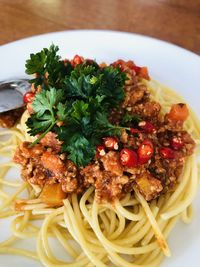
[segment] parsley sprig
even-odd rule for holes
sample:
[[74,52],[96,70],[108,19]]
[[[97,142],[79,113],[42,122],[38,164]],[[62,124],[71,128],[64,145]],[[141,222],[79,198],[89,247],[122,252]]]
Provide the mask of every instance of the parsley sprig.
[[[64,94],[64,93],[61,89],[57,90],[54,88],[49,89],[51,90],[42,90],[40,93],[36,94],[35,99],[33,102],[33,106],[34,114],[28,119],[26,123],[29,128],[30,128],[29,133],[30,135],[34,136],[38,134],[38,133],[42,133],[32,144],[32,146],[39,142],[55,125],[58,121],[59,116],[61,116],[61,112],[64,113],[64,108],[60,105],[62,105],[60,101],[62,101]],[[63,113],[62,115],[65,116]]]
[[112,108],[116,107],[124,100],[124,87],[126,76],[120,69],[109,66],[102,68],[95,62],[86,61],[73,67],[69,61],[66,65],[57,54],[58,48],[53,45],[48,49],[43,49],[40,53],[32,54],[26,64],[26,72],[29,74],[37,73],[36,78],[30,81],[42,86],[41,92],[37,93],[33,102],[33,113],[27,121],[27,125],[29,129],[29,134],[33,136],[40,135],[32,144],[32,146],[39,142],[49,131],[55,132],[62,143],[62,152],[66,152],[69,159],[73,161],[77,166],[85,166],[94,158],[96,147],[101,141],[101,137],[113,135],[119,137],[122,128],[127,128],[117,125],[113,125],[108,119]]

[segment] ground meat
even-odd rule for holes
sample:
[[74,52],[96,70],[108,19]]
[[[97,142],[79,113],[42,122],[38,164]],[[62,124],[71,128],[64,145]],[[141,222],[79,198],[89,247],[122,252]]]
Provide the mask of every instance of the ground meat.
[[88,165],[84,168],[81,169],[80,173],[84,178],[84,183],[86,187],[87,187],[92,184],[95,184],[96,178],[102,179],[103,178],[103,174],[101,170],[100,171],[100,166],[98,162],[95,162],[93,165],[92,163]]
[[141,85],[136,87],[134,86],[127,86],[126,89],[126,93],[124,101],[122,104],[122,106],[123,108],[132,107],[138,102],[142,100],[144,96],[147,92],[147,87],[145,85]]
[[17,149],[14,156],[13,160],[17,163],[22,164],[20,165],[25,166],[29,160],[29,159],[33,158],[36,163],[37,163],[44,150],[42,145],[38,144],[32,147],[30,147],[30,142],[23,142]]
[[[14,161],[22,165],[22,177],[31,184],[35,184],[41,187],[59,183],[60,189],[68,195],[73,193],[82,194],[88,187],[93,186],[95,189],[95,194],[97,202],[102,202],[106,201],[113,202],[117,199],[121,199],[128,192],[134,192],[135,186],[147,201],[151,201],[167,191],[174,189],[179,180],[179,176],[182,172],[186,157],[192,154],[195,146],[195,143],[189,133],[183,130],[183,121],[170,121],[168,114],[162,118],[160,114],[161,107],[159,103],[151,100],[146,85],[141,85],[141,80],[136,73],[134,62],[125,62],[120,60],[115,63],[122,68],[128,75],[128,79],[125,84],[125,99],[119,107],[111,110],[109,120],[112,123],[121,126],[123,116],[128,112],[129,115],[138,114],[140,120],[149,123],[155,131],[147,130],[139,124],[137,120],[128,122],[125,129],[121,130],[121,135],[119,138],[118,150],[111,151],[105,146],[105,155],[97,156],[86,166],[78,168],[73,162],[67,159],[67,155],[61,152],[61,147],[62,143],[58,141],[55,133],[50,132],[36,145],[31,148],[30,143],[26,142],[22,143],[16,151]],[[122,148],[127,148],[135,151],[136,155],[136,165],[129,167],[122,165],[120,159],[120,152]],[[180,138],[184,145],[177,149],[171,145],[172,138]],[[172,149],[173,157],[169,158],[162,157],[160,150]],[[146,160],[140,157],[143,152],[146,157],[150,152],[151,156]],[[151,145],[152,152],[148,150],[148,143]],[[146,146],[143,144],[146,140]],[[144,150],[139,154],[141,152],[142,146]]]
[[46,183],[46,182],[49,177],[50,176],[45,174],[47,174],[42,165],[37,165],[37,167],[36,168],[33,161],[30,161],[29,165],[28,163],[29,168],[29,172],[28,173],[26,168],[23,168],[22,171],[22,177],[30,183],[32,184],[39,185],[41,187],[43,187]]
[[[117,198],[121,198],[124,195],[123,190],[123,186],[129,182],[129,180],[128,176],[124,175],[122,171],[121,175],[116,175],[115,172],[107,171],[105,170],[101,170],[99,162],[95,162],[97,163],[91,164],[82,169],[81,174],[82,174],[87,185],[91,185],[95,186],[96,198],[98,202],[107,201],[113,201]],[[110,158],[110,154],[109,156],[105,161],[107,165],[107,159]],[[115,162],[115,159],[112,161]],[[108,167],[112,166],[112,164]]]
[[109,119],[109,121],[113,124],[119,124],[120,121],[124,113],[124,109],[123,111],[120,107],[117,109],[113,109],[110,114]]
[[32,184],[38,185],[42,187],[46,184],[50,184],[59,182],[62,184],[62,188],[64,192],[68,193],[80,191],[78,188],[78,183],[77,176],[78,174],[76,166],[70,161],[65,159],[63,161],[60,157],[60,154],[56,154],[56,151],[52,151],[52,148],[49,150],[41,144],[38,144],[30,148],[30,142],[23,142],[17,149],[13,158],[15,162],[22,165],[22,177],[27,181]]
[[10,128],[14,126],[21,117],[24,110],[24,108],[20,108],[18,109],[17,109],[1,113],[0,114],[0,126],[4,128]]
[[192,155],[192,154],[194,151],[195,146],[195,142],[194,141],[190,135],[190,134],[185,131],[181,132],[180,136],[184,144],[184,145],[186,152],[186,156]]
[[61,142],[57,139],[57,135],[56,134],[52,132],[48,132],[41,140],[40,142],[43,146],[52,148],[54,151],[59,152],[60,152],[61,148],[61,146],[62,142]]
[[103,166],[105,170],[113,174],[113,175],[122,176],[123,172],[123,168],[120,162],[119,155],[119,153],[113,151],[109,151],[105,156],[101,158],[102,163],[103,161]]
[[179,138],[182,140],[183,144],[183,146],[181,150],[178,154],[176,152],[178,158],[184,157],[187,156],[192,155],[193,152],[195,147],[195,143],[194,141],[188,132],[182,130],[177,131],[176,125],[174,128],[172,128],[168,129],[168,124],[163,125],[160,129],[163,128],[161,129],[163,130],[158,132],[158,137],[160,144],[167,147],[170,146],[170,141],[171,143],[172,138]]
[[38,144],[32,147],[30,147],[30,143],[28,142],[23,142],[17,149],[13,158],[14,162],[18,163],[22,165],[22,177],[27,181],[33,184],[39,185],[42,186],[45,184],[47,176],[43,167],[41,164],[41,157],[44,151],[43,145],[39,144]]
[[73,192],[77,191],[80,192],[81,190],[81,188],[78,189],[79,184],[78,182],[78,178],[79,174],[78,169],[74,164],[72,161],[68,160],[67,161],[65,166],[66,168],[64,175],[60,176],[60,179],[59,177],[58,182],[60,182],[62,186],[62,190],[65,192]]
[[77,177],[73,178],[69,176],[63,176],[63,178],[58,180],[61,184],[62,186],[62,190],[65,192],[69,193],[73,193],[77,192],[78,184],[78,182],[76,178]]
[[[67,155],[58,152],[54,142],[39,143],[31,148],[29,142],[23,142],[15,152],[14,161],[22,165],[22,177],[27,181],[42,187],[46,184],[60,183],[63,191],[69,194],[74,193],[82,193],[91,185],[95,187],[95,192],[97,201],[113,201],[117,198],[120,199],[128,192],[134,191],[134,186],[136,186],[145,199],[149,201],[170,190],[177,184],[179,175],[181,174],[185,161],[185,157],[192,154],[195,144],[192,138],[186,131],[174,132],[165,128],[164,131],[149,134],[142,132],[128,136],[127,132],[122,132],[123,147],[130,147],[136,151],[143,141],[147,139],[151,141],[154,147],[154,156],[145,164],[140,164],[134,167],[130,167],[122,166],[120,162],[120,151],[107,151],[105,155],[93,161],[84,168],[77,168],[72,161],[67,160]],[[180,150],[174,151],[175,155],[174,159],[163,159],[159,153],[159,147],[169,147],[171,138],[175,135],[182,138],[184,145]],[[165,124],[161,125],[159,120],[158,119],[157,129],[160,125],[164,130]],[[51,147],[46,146],[49,143]]]
[[170,131],[174,133],[175,132],[179,132],[183,130],[183,122],[181,121],[175,121],[165,120],[163,124],[159,127],[158,132],[161,132]]
[[150,119],[157,118],[160,112],[161,108],[160,104],[154,101],[149,101],[147,102],[143,102],[145,103],[138,104],[132,107],[130,111],[131,113],[135,114],[135,113],[143,117],[144,118]]
[[127,183],[128,183],[128,177],[126,176],[117,176],[112,174],[112,173],[105,171],[103,171],[101,176],[102,178],[101,179],[97,178],[95,183],[96,195],[96,199],[98,202],[107,201],[111,202],[115,200],[115,199],[119,199],[123,196],[122,191],[123,185]]

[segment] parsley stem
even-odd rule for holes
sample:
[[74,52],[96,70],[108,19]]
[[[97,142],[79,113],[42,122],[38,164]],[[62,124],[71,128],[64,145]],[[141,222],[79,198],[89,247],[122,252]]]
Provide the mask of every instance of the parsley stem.
[[36,140],[29,145],[30,148],[34,146],[35,145],[40,142],[40,141],[53,127],[56,123],[56,121],[53,121],[55,122],[51,122],[53,123],[48,127],[46,131],[41,134]]
[[116,126],[111,124],[111,125],[108,130],[113,129],[122,129],[130,131],[130,127]]
[[130,131],[130,127],[128,127],[116,126],[117,129],[121,129],[128,130]]

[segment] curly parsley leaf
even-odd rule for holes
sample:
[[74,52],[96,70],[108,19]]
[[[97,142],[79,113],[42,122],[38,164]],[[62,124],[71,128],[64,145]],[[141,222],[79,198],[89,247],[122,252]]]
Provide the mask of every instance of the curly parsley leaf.
[[108,114],[104,112],[98,112],[97,111],[96,116],[94,123],[94,129],[93,133],[95,136],[99,136],[99,138],[102,138],[104,136],[116,136],[116,135],[120,136],[121,134],[121,127],[116,125],[111,124],[108,119]]
[[58,135],[59,140],[63,141],[62,151],[68,153],[68,158],[72,160],[77,166],[84,166],[88,164],[93,158],[95,154],[95,150],[96,146],[100,141],[102,137],[110,135],[121,135],[121,130],[120,132],[121,127],[113,125],[109,122],[107,118],[108,114],[103,111],[100,106],[97,105],[98,102],[94,99],[90,99],[87,104],[81,100],[76,100],[69,111],[68,116],[65,121],[65,125],[57,128],[56,131]]
[[85,166],[94,158],[95,152],[95,146],[91,144],[89,140],[87,138],[80,134],[75,134],[71,139],[69,145],[64,145],[62,148],[63,151],[68,153],[68,158],[74,162],[77,166]]
[[42,51],[35,54],[30,54],[30,59],[27,60],[25,65],[26,69],[26,73],[29,74],[35,74],[35,73],[43,75],[45,67],[46,60],[47,56],[47,50],[45,47]]
[[104,97],[104,104],[109,108],[117,106],[124,98],[124,92],[123,88],[126,78],[126,74],[122,72],[121,72],[119,68],[114,68],[113,66],[109,66],[107,67],[106,67],[101,70],[101,74],[100,85],[98,86],[96,94],[99,95],[103,95]]
[[72,68],[71,64],[68,64],[69,67],[67,69],[63,61],[60,60],[60,56],[56,55],[59,49],[56,45],[51,45],[49,49],[45,48],[39,52],[35,54],[31,54],[29,59],[27,60],[25,65],[27,74],[35,74],[36,76],[37,77],[29,81],[35,84],[35,87],[39,86],[37,85],[42,85],[44,89],[49,87],[48,86],[56,87],[54,86],[58,86],[60,87],[66,74],[71,72]]
[[81,65],[77,65],[71,73],[70,76],[67,76],[64,81],[64,88],[66,91],[66,95],[69,97],[81,99],[86,99],[89,97],[94,97],[96,96],[103,97],[104,101],[102,103],[106,108],[110,108],[115,106],[121,102],[124,98],[124,92],[123,87],[126,79],[126,75],[120,71],[120,69],[110,66],[103,68],[97,67],[92,65],[88,65],[86,62]]
[[78,166],[85,166],[94,158],[96,145],[101,142],[101,137],[112,135],[121,135],[121,127],[110,123],[108,119],[111,109],[117,107],[124,98],[124,86],[126,78],[126,74],[119,69],[111,66],[101,68],[96,62],[87,60],[80,64],[74,66],[68,61],[62,61],[57,54],[58,50],[57,46],[52,45],[49,49],[44,48],[41,52],[35,54],[31,54],[30,58],[26,63],[26,72],[29,74],[37,74],[36,78],[30,81],[36,86],[41,85],[43,90],[37,94],[32,105],[33,109],[33,113],[27,122],[30,135],[34,136],[40,134],[36,141],[32,145],[36,144],[50,131],[56,132],[60,141],[62,141],[62,151],[67,153],[68,157]]
[[45,132],[52,124],[52,116],[49,114],[44,115],[42,118],[37,116],[37,114],[33,114],[30,118],[29,117],[26,123],[27,126],[30,130],[28,132],[31,136],[35,136],[36,135],[39,133]]
[[68,97],[72,97],[72,98],[76,97],[80,99],[86,99],[86,98],[95,94],[95,86],[94,76],[96,80],[97,79],[99,79],[95,76],[99,75],[97,73],[97,67],[92,65],[88,65],[88,63],[84,63],[80,65],[77,65],[71,73],[70,76],[67,76],[64,81],[64,88]]
[[57,106],[57,115],[58,121],[64,121],[68,115],[68,111],[70,108],[70,104],[68,103],[67,105],[67,102],[64,104],[60,102],[59,102]]
[[[26,124],[30,130],[27,132],[31,135],[34,136],[37,134],[42,133],[48,130],[50,126],[52,129],[53,127],[56,123],[57,117],[57,110],[58,106],[62,100],[63,98],[64,93],[61,89],[57,90],[55,88],[51,88],[48,90],[43,90],[35,96],[32,106],[34,114],[27,120]],[[63,111],[62,112],[64,117],[64,110],[61,110],[61,106],[59,110],[59,112]]]

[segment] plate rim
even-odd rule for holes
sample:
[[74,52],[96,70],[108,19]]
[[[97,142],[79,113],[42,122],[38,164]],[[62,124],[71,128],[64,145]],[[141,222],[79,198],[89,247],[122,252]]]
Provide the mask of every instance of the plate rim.
[[18,39],[4,44],[0,46],[0,50],[5,47],[19,43],[28,41],[32,39],[38,39],[42,37],[44,37],[56,35],[61,35],[69,33],[75,34],[82,33],[99,34],[107,33],[105,34],[123,35],[135,37],[141,39],[148,39],[149,41],[158,42],[162,44],[162,45],[166,45],[176,49],[182,50],[183,53],[187,53],[191,56],[197,57],[195,58],[199,60],[200,60],[200,55],[192,51],[182,47],[176,44],[158,38],[143,34],[125,31],[112,30],[96,29],[74,29],[72,30],[67,30],[51,32],[39,34],[34,35]]

